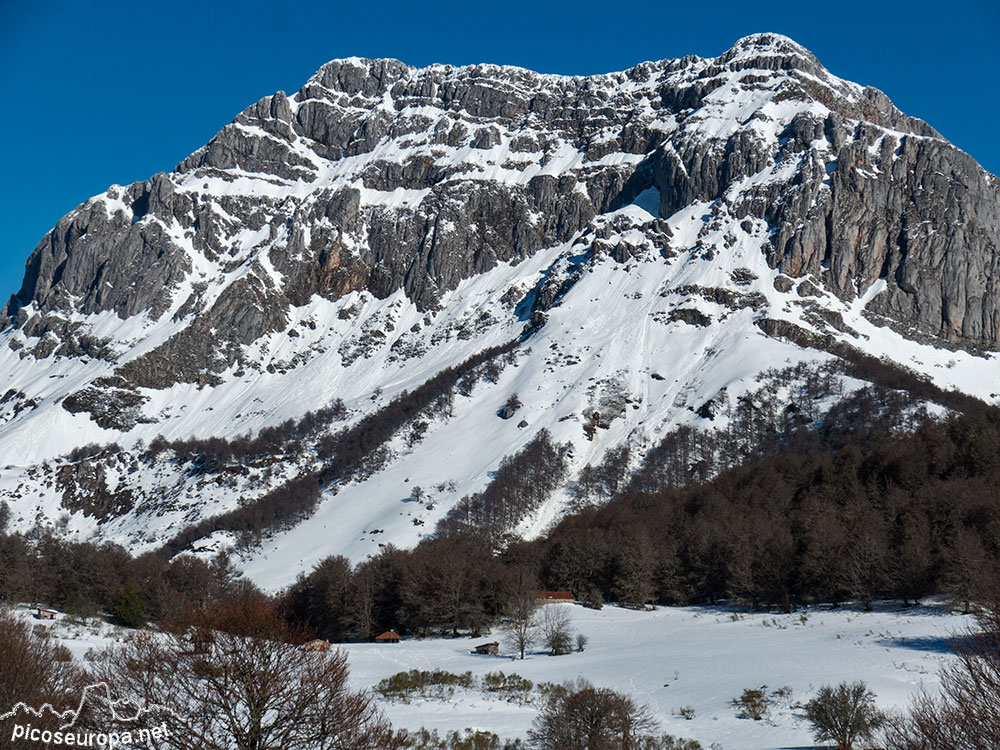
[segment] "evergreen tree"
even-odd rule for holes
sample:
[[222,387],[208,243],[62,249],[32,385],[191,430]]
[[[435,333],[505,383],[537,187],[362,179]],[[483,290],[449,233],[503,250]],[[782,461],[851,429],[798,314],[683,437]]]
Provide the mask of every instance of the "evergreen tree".
[[130,584],[120,591],[115,605],[112,610],[112,614],[119,623],[127,627],[138,628],[146,624],[148,617],[148,606],[135,585]]

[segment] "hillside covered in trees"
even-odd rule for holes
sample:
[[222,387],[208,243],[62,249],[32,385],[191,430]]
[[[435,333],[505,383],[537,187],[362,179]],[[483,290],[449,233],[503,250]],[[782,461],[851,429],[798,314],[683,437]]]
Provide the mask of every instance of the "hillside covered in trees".
[[413,632],[431,629],[479,630],[506,610],[520,593],[535,588],[573,591],[577,598],[597,606],[609,601],[632,605],[713,602],[726,599],[754,606],[788,606],[798,602],[871,602],[878,598],[898,598],[911,603],[932,594],[947,594],[963,607],[997,585],[1000,559],[1000,452],[1000,413],[986,408],[941,420],[929,420],[907,436],[877,433],[866,443],[824,449],[821,435],[801,436],[805,443],[747,466],[726,470],[715,479],[686,486],[654,486],[640,474],[608,504],[584,508],[559,523],[542,540],[499,543],[470,526],[442,531],[410,552],[387,547],[379,556],[353,567],[344,558],[331,557],[287,592],[290,611],[333,639],[362,638],[389,625]]
[[[681,604],[729,600],[753,606],[788,606],[797,602],[871,601],[891,596],[911,603],[931,594],[947,594],[963,607],[997,582],[1000,557],[1000,413],[984,407],[942,419],[926,418],[911,434],[893,430],[906,410],[877,409],[879,393],[868,391],[842,408],[877,417],[878,423],[845,431],[849,418],[828,420],[827,429],[790,431],[779,440],[784,449],[700,482],[696,469],[707,455],[721,455],[734,435],[683,430],[668,436],[635,473],[615,473],[614,457],[592,470],[592,487],[580,482],[580,508],[541,538],[527,543],[504,534],[491,522],[511,500],[528,503],[542,484],[560,471],[563,448],[541,438],[503,466],[490,488],[466,501],[426,541],[409,551],[386,546],[379,555],[354,566],[342,556],[328,558],[281,596],[289,617],[334,640],[365,639],[392,626],[406,633],[481,630],[508,610],[529,589],[571,590],[578,599],[599,607],[603,602]],[[9,601],[38,601],[81,614],[112,610],[127,591],[138,595],[151,618],[163,619],[234,591],[253,591],[224,560],[208,565],[186,554],[170,558],[168,550],[134,559],[114,544],[67,543],[39,529],[32,533],[0,536],[0,596]],[[595,492],[613,494],[609,502],[594,502]]]

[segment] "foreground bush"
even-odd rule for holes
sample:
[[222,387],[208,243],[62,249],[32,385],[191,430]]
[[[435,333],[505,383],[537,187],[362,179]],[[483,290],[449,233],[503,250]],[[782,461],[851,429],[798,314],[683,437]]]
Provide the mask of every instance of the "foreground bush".
[[448,698],[453,694],[456,687],[467,689],[475,687],[476,682],[471,672],[457,674],[442,670],[430,671],[413,669],[406,672],[400,672],[382,680],[374,687],[385,699],[407,701],[413,696]]
[[580,679],[576,684],[556,686],[548,690],[546,702],[529,733],[530,745],[537,750],[700,750],[700,745],[696,742],[655,734],[657,723],[647,707],[638,705],[630,697],[607,688],[597,688]]
[[506,674],[501,671],[487,673],[483,678],[482,685],[484,691],[490,693],[497,693],[509,701],[526,701],[534,686],[532,681],[517,674]]
[[197,644],[182,635],[169,636],[140,631],[125,643],[113,647],[93,664],[90,681],[106,681],[123,698],[134,700],[138,706],[157,704],[175,709],[177,714],[161,717],[171,730],[165,747],[191,750],[398,750],[403,742],[363,693],[349,690],[347,659],[343,652],[307,652],[296,645],[304,634],[293,630],[263,602],[253,599],[208,613],[200,619]]
[[729,703],[738,709],[738,717],[758,721],[764,719],[769,713],[771,702],[771,698],[767,692],[766,685],[758,689],[754,688],[745,688],[740,697],[732,699]]
[[941,671],[941,690],[939,695],[923,694],[915,700],[908,713],[889,715],[883,743],[887,750],[983,750],[987,748],[1000,748],[1000,595],[977,614],[977,627],[960,640],[955,648],[958,660]]
[[[34,634],[29,626],[4,607],[0,607],[0,714],[8,713],[19,701],[38,709],[47,702],[60,712],[78,705],[83,684],[81,672],[66,658],[65,648],[52,645],[49,639]],[[44,730],[57,730],[60,722],[50,716],[40,718],[22,715],[0,722],[0,749],[23,747],[23,743],[12,739],[11,726],[15,723],[29,723]]]
[[881,723],[880,715],[874,705],[875,695],[869,690],[864,682],[859,681],[852,683],[842,683],[835,687],[825,686],[821,687],[816,697],[804,705],[806,716],[813,728],[815,738],[819,741],[834,741],[838,750],[853,750],[857,742],[871,738],[875,730]]
[[502,743],[497,735],[490,732],[468,729],[461,733],[454,731],[449,732],[445,737],[441,737],[436,730],[421,729],[415,732],[409,733],[404,732],[404,739],[405,747],[414,750],[524,750],[525,745],[519,740],[513,740]]

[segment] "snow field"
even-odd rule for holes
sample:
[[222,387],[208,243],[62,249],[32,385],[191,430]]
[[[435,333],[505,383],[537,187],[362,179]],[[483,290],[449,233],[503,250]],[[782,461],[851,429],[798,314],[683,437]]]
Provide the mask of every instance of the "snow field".
[[[353,643],[335,645],[347,652],[353,688],[369,691],[397,728],[448,731],[468,728],[492,731],[504,738],[525,737],[542,702],[538,684],[584,680],[625,693],[652,710],[664,731],[728,750],[778,750],[813,747],[810,728],[794,705],[808,702],[821,686],[862,679],[876,695],[879,709],[902,709],[922,689],[933,693],[939,684],[938,669],[951,660],[949,641],[973,625],[972,619],[938,604],[902,609],[897,602],[879,602],[870,613],[848,606],[833,609],[825,605],[801,609],[791,613],[753,612],[726,606],[660,607],[646,612],[607,606],[598,611],[575,604],[548,604],[569,610],[573,630],[588,636],[586,650],[552,658],[540,645],[532,646],[523,662],[498,628],[479,637],[407,639],[398,644]],[[516,704],[474,689],[457,689],[450,699],[413,697],[409,703],[385,700],[372,689],[382,679],[410,669],[470,672],[480,680],[488,671],[520,675],[536,683],[528,701]],[[36,621],[25,604],[14,609],[32,628],[40,624],[81,663],[89,650],[100,651],[121,641],[133,631],[97,621],[80,622],[61,613],[53,623]],[[774,699],[767,719],[760,721],[740,718],[730,702],[748,688],[791,689],[790,697]],[[499,639],[500,656],[472,655],[475,645]],[[693,709],[693,719],[682,718],[680,709]]]
[[[573,681],[579,678],[629,694],[654,712],[665,732],[699,740],[706,749],[714,742],[726,750],[773,750],[813,746],[810,728],[791,704],[808,702],[822,685],[862,679],[876,695],[880,709],[902,708],[921,689],[935,690],[938,667],[949,659],[948,638],[970,626],[970,619],[938,605],[900,609],[897,603],[880,603],[872,613],[850,608],[815,607],[787,614],[755,613],[728,607],[682,607],[637,611],[608,606],[597,612],[578,605],[549,604],[570,609],[573,629],[588,636],[586,651],[551,658],[537,645],[524,661],[512,657],[514,649],[503,644],[503,634],[496,630],[479,638],[440,638],[405,640],[399,644],[346,644],[353,685],[370,689],[381,679],[408,669],[470,671],[479,678],[491,671],[520,674],[536,683]],[[517,705],[479,692],[457,690],[451,700],[415,698],[409,704],[378,700],[396,727],[446,730],[470,728],[492,731],[505,738],[525,737],[541,702],[536,693],[535,705]],[[730,702],[746,689],[766,685],[769,690],[791,687],[791,698],[775,702],[766,721],[740,719]],[[470,654],[474,645],[500,639],[501,657]],[[695,717],[687,721],[677,713],[690,706]]]

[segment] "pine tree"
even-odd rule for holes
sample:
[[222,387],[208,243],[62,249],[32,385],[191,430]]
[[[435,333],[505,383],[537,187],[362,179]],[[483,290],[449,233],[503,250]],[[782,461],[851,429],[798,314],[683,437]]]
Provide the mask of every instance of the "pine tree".
[[142,596],[134,584],[129,584],[118,594],[117,601],[112,610],[112,614],[119,623],[127,627],[138,628],[144,625],[148,619],[148,608]]

